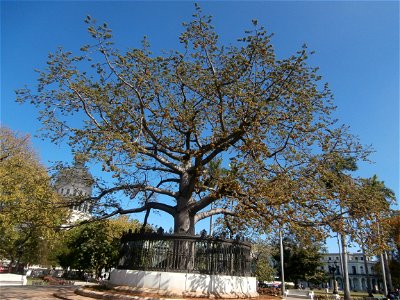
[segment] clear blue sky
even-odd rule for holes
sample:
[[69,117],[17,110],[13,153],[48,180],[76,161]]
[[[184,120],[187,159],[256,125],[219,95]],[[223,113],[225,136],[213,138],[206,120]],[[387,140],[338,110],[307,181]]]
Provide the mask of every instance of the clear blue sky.
[[[298,1],[292,2],[254,1],[217,1],[199,1],[204,12],[214,16],[214,25],[224,43],[231,43],[243,35],[244,30],[251,28],[251,20],[256,19],[271,32],[275,33],[272,42],[278,56],[282,58],[297,51],[304,42],[316,53],[310,62],[319,68],[324,81],[328,82],[335,96],[335,102],[338,107],[337,116],[341,122],[350,125],[351,132],[359,137],[363,144],[372,144],[376,152],[370,157],[375,163],[359,165],[358,176],[369,177],[375,174],[399,196],[399,1]],[[89,14],[100,22],[106,22],[113,30],[117,48],[137,47],[143,36],[148,36],[154,51],[174,49],[179,45],[177,36],[182,30],[181,23],[190,19],[194,9],[193,2],[151,2],[83,1],[79,2],[53,1],[1,1],[1,124],[15,130],[35,136],[41,124],[36,120],[37,112],[33,106],[16,104],[14,90],[26,85],[33,87],[36,83],[37,75],[33,70],[43,68],[49,52],[61,46],[74,52],[90,40],[83,20]],[[68,149],[52,145],[33,137],[34,146],[44,164],[56,160],[72,160]]]

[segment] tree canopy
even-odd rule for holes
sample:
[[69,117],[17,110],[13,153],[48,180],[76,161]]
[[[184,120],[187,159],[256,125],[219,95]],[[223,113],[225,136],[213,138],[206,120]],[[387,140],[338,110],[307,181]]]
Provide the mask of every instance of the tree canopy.
[[390,204],[395,201],[395,193],[385,185],[383,181],[380,181],[376,175],[369,178],[361,179],[360,186],[356,191],[362,205],[358,205],[352,212],[344,224],[351,235],[352,239],[362,246],[368,251],[370,255],[375,255],[391,248],[396,248],[390,242],[390,235],[393,234],[393,228],[389,220],[391,215]]
[[[57,143],[67,140],[73,152],[82,154],[86,159],[101,164],[104,171],[112,174],[114,182],[97,185],[98,194],[93,196],[99,207],[97,216],[103,218],[115,215],[155,210],[163,211],[174,217],[174,231],[178,233],[194,233],[197,221],[215,214],[238,216],[237,222],[252,225],[252,221],[263,218],[263,227],[256,223],[253,228],[265,227],[274,220],[279,223],[290,222],[303,225],[312,224],[327,224],[337,217],[339,202],[336,194],[327,190],[320,178],[329,176],[329,166],[340,159],[365,159],[368,153],[348,131],[346,126],[338,124],[332,114],[335,109],[332,94],[327,84],[321,83],[317,67],[309,66],[308,59],[312,53],[304,46],[288,58],[277,58],[271,43],[271,35],[254,20],[245,35],[229,45],[222,45],[209,17],[196,5],[196,12],[179,37],[178,49],[158,56],[152,53],[149,41],[145,38],[141,47],[120,51],[113,44],[111,31],[106,24],[97,25],[91,17],[87,17],[88,30],[94,42],[82,46],[81,53],[75,55],[60,48],[49,56],[46,68],[40,72],[37,91],[26,88],[17,91],[18,101],[31,103],[39,108],[46,137]],[[128,207],[124,206],[120,196],[121,191],[131,200]],[[218,160],[221,168],[214,168]]]
[[49,175],[46,170],[39,162],[31,148],[29,137],[17,134],[5,127],[0,127],[0,227],[0,259],[9,259],[13,263],[36,263],[47,264],[48,253],[52,250],[55,233],[54,229],[62,224],[66,215],[61,202],[52,188]]
[[100,277],[102,269],[108,270],[118,264],[120,245],[120,239],[123,233],[128,231],[129,229],[133,231],[137,230],[141,227],[137,220],[131,221],[125,216],[120,216],[122,217],[85,224],[63,232],[63,238],[57,250],[57,258],[60,265],[65,269],[69,268],[91,273],[93,272]]

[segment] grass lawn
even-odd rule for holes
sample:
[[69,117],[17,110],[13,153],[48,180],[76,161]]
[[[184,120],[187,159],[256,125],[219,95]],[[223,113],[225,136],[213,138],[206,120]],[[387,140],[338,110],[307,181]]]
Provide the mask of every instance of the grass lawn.
[[[351,297],[367,297],[368,295],[368,293],[366,292],[357,292],[351,291]],[[326,292],[323,290],[314,290],[314,294],[319,295],[326,295]],[[375,297],[382,297],[385,295],[381,294],[375,293],[372,295]],[[343,291],[339,291],[339,295],[343,296]],[[327,294],[331,294],[331,291],[330,293]]]
[[35,278],[29,277],[27,279],[27,285],[36,285],[34,284],[41,285],[47,285],[47,282],[46,282],[39,278]]

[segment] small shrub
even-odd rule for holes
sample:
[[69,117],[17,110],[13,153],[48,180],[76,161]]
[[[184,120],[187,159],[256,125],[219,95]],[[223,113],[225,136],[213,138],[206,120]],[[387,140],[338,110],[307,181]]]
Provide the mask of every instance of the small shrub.
[[276,296],[280,295],[280,289],[272,287],[267,287],[269,288],[258,288],[257,291],[260,295],[265,295]]
[[93,286],[89,287],[94,290],[101,291],[106,291],[111,290],[113,289],[107,286],[108,285],[101,284],[96,286]]

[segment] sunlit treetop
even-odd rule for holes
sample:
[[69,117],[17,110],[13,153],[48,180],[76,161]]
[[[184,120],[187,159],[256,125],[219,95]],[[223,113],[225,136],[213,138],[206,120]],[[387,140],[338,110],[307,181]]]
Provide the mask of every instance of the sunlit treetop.
[[[303,225],[315,222],[327,225],[337,213],[340,205],[334,192],[326,188],[326,177],[333,176],[330,166],[343,159],[366,159],[368,152],[348,131],[346,126],[338,124],[331,115],[335,108],[331,91],[318,74],[318,68],[309,65],[308,58],[311,54],[305,45],[288,58],[277,59],[271,41],[271,35],[253,19],[250,29],[232,45],[222,45],[209,17],[197,6],[191,22],[185,23],[177,48],[159,56],[152,54],[149,41],[145,37],[140,48],[118,50],[112,40],[112,33],[106,24],[98,25],[90,16],[86,19],[93,42],[83,46],[78,56],[60,49],[50,54],[46,69],[39,71],[38,90],[22,89],[17,92],[19,102],[29,102],[39,108],[45,136],[56,143],[67,140],[74,153],[82,153],[87,159],[101,164],[104,171],[112,173],[114,183],[98,185],[98,195],[92,196],[102,208],[98,212],[102,217],[157,209],[174,216],[174,232],[193,233],[196,222],[214,214],[223,214],[237,217],[245,223],[256,222],[262,216],[265,227],[273,221],[293,223]],[[124,206],[117,193],[122,192],[132,199],[129,207]]]
[[65,205],[52,188],[50,178],[45,167],[40,164],[31,146],[29,136],[18,134],[5,127],[0,127],[0,234],[0,259],[8,259],[13,262],[36,263],[46,263],[43,251],[50,251],[52,243],[55,237],[55,230],[65,222],[67,215]]

